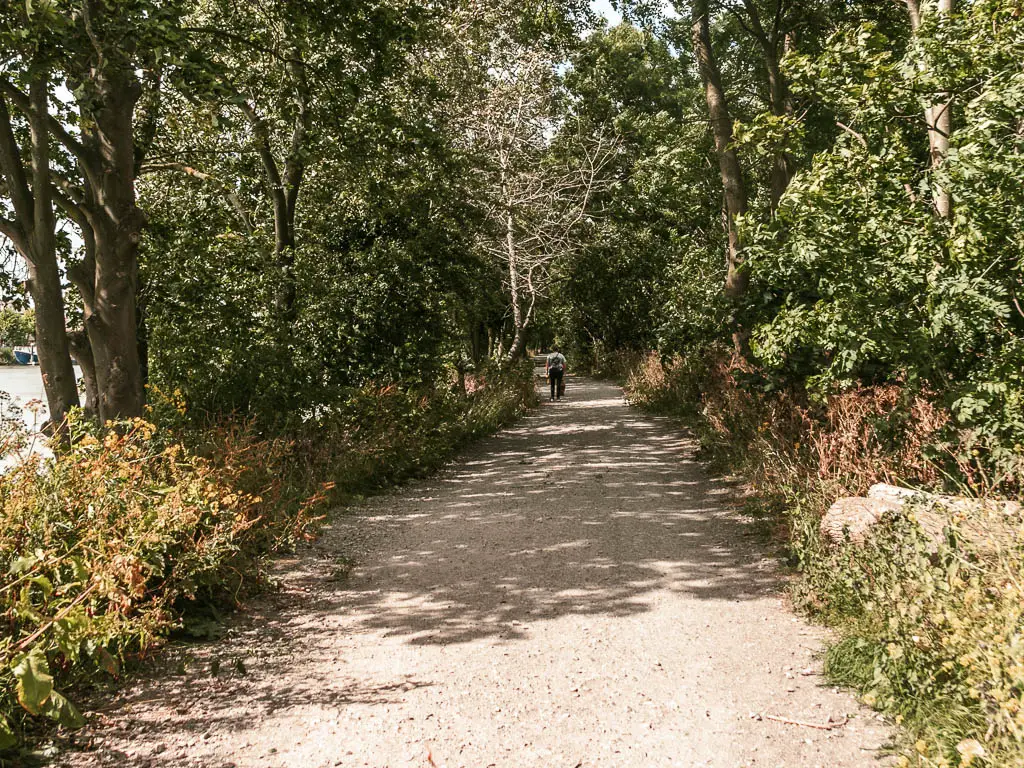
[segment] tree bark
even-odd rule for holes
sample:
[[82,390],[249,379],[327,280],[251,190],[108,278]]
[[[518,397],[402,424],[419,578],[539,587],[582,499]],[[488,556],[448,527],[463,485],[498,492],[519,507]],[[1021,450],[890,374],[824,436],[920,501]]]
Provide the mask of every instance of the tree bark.
[[[791,115],[793,109],[788,84],[780,64],[780,47],[783,41],[782,26],[784,11],[784,0],[776,0],[776,12],[770,30],[765,29],[758,9],[754,0],[743,0],[750,22],[750,30],[762,49],[769,88],[769,106],[773,116],[780,117]],[[784,151],[778,151],[773,161],[773,166],[769,178],[770,208],[772,215],[776,213],[781,198],[789,184],[792,174],[793,159]]]
[[692,35],[698,68],[704,87],[724,191],[728,217],[727,227],[728,233],[727,272],[724,294],[733,299],[741,297],[746,291],[748,280],[746,272],[741,269],[743,262],[742,246],[739,235],[736,218],[747,211],[747,195],[738,158],[732,145],[733,141],[732,121],[728,108],[719,68],[713,54],[710,38],[708,0],[696,0],[693,4]]
[[[0,230],[13,235],[23,253],[33,254],[31,243],[40,232],[39,255],[32,258],[30,286],[44,297],[37,301],[41,361],[44,355],[54,358],[60,367],[44,374],[44,381],[60,387],[68,404],[78,402],[63,314],[63,301],[56,261],[42,256],[55,250],[53,203],[57,203],[81,228],[87,258],[69,272],[82,293],[86,327],[95,367],[96,404],[102,422],[143,415],[144,391],[138,346],[136,301],[139,245],[146,218],[136,202],[135,181],[138,169],[134,126],[135,108],[143,89],[132,57],[134,41],[127,39],[106,40],[96,32],[107,28],[104,17],[121,12],[102,0],[83,0],[74,18],[84,39],[90,40],[68,71],[69,87],[76,96],[80,118],[77,136],[48,111],[48,80],[36,79],[27,95],[6,77],[0,76],[0,91],[29,119],[34,141],[34,190],[41,197],[37,212],[18,210],[15,215],[21,229],[0,216]],[[48,163],[49,142],[56,139],[78,163],[78,178],[59,178],[55,189]],[[12,167],[7,145],[13,141],[5,107],[0,117],[0,154],[8,178]],[[23,179],[18,179],[12,201],[17,208],[26,209]],[[66,409],[60,404],[51,410],[55,416]]]
[[470,353],[471,360],[474,366],[479,366],[487,352],[486,348],[487,344],[486,340],[487,334],[485,326],[482,321],[472,323],[469,331]]
[[144,392],[137,334],[137,308],[138,254],[145,217],[136,202],[135,183],[134,108],[142,90],[134,71],[109,64],[89,83],[93,102],[84,104],[93,120],[83,132],[82,141],[96,158],[97,178],[86,186],[85,214],[90,228],[94,255],[92,289],[84,296],[86,327],[95,363],[99,418],[104,422],[141,416],[143,412]]
[[[939,93],[937,104],[932,109],[933,125],[929,127],[929,133],[931,137],[931,161],[933,169],[943,164],[948,156],[952,131],[952,95],[948,92]],[[950,191],[944,187],[937,185],[935,189],[935,206],[940,217],[948,219],[952,214],[952,196]],[[954,9],[954,0],[938,0],[938,13],[942,16],[950,16]]]
[[293,275],[295,238],[294,225],[294,205],[290,205],[289,197],[272,148],[272,139],[266,122],[250,104],[243,102],[241,106],[253,129],[257,151],[264,169],[268,192],[272,205],[274,225],[275,259],[281,272],[281,283],[278,289],[276,301],[278,311],[288,320],[293,316],[296,293]]
[[[950,140],[953,128],[952,114],[953,110],[952,95],[948,92],[942,92],[936,95],[935,103],[925,108],[925,119],[928,132],[931,167],[933,171],[944,163],[950,148]],[[933,194],[933,201],[937,214],[942,218],[949,219],[952,214],[952,196],[950,191],[935,183]],[[919,0],[906,0],[912,30],[916,34],[921,26],[923,18],[923,10]],[[936,10],[940,16],[950,16],[955,8],[955,0],[938,0]]]
[[82,372],[86,398],[83,407],[86,413],[93,417],[98,416],[98,388],[96,374],[96,369],[90,342],[84,329],[68,333],[68,337],[72,356],[79,366]]
[[31,112],[30,125],[32,146],[33,192],[35,203],[35,220],[33,226],[33,243],[34,257],[29,267],[29,286],[36,309],[36,340],[42,377],[52,423],[60,429],[70,409],[79,406],[77,383],[72,363],[66,329],[65,308],[57,258],[56,239],[56,220],[50,172],[50,138],[46,123],[48,114],[48,83],[45,74],[38,74],[30,85]]
[[40,369],[51,422],[59,431],[64,423],[70,410],[79,406],[78,390],[66,331],[63,293],[56,258],[51,261],[29,262],[28,267],[29,278],[28,285],[35,309],[36,340]]
[[277,310],[288,325],[296,319],[297,287],[294,272],[295,261],[297,204],[306,170],[306,146],[312,123],[310,109],[311,95],[306,66],[300,50],[292,46],[286,68],[287,76],[291,84],[296,115],[289,142],[289,148],[282,167],[275,158],[271,133],[266,121],[252,104],[240,98],[238,104],[253,130],[257,152],[263,166],[274,217],[275,257],[281,280],[276,299]]
[[518,255],[515,238],[514,216],[511,210],[507,210],[505,215],[506,225],[506,246],[509,274],[514,335],[507,354],[507,359],[510,363],[521,355],[525,342],[525,324],[522,304],[521,289],[522,278],[519,272]]
[[50,137],[48,127],[48,81],[46,72],[39,72],[33,77],[26,103],[22,105],[29,121],[31,188],[14,134],[5,98],[0,97],[0,167],[13,204],[16,222],[8,222],[14,231],[8,232],[28,267],[28,288],[35,307],[35,332],[41,372],[51,423],[59,429],[64,422],[69,410],[79,404],[76,380],[70,356],[65,324],[64,304],[56,250],[56,222],[51,178]]

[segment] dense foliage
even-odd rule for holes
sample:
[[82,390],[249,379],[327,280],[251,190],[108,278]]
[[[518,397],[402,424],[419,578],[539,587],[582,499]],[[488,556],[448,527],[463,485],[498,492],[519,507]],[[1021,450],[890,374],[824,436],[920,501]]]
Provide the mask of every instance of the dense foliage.
[[[959,424],[983,432],[1012,447],[1024,442],[1021,340],[1024,318],[1017,298],[1021,289],[1020,258],[1024,220],[1020,120],[1024,83],[1019,64],[1024,53],[1024,32],[1016,3],[973,3],[959,16],[933,21],[901,56],[905,42],[873,25],[836,31],[818,57],[793,57],[789,65],[799,93],[827,107],[847,129],[790,184],[776,220],[763,226],[750,223],[750,269],[756,291],[763,296],[753,341],[756,356],[770,371],[820,390],[867,381],[902,381],[942,393]],[[928,140],[921,120],[908,118],[919,106],[919,94],[939,88],[958,94],[950,153],[942,165],[931,169],[921,159]],[[930,204],[937,184],[952,193],[953,211],[949,218],[936,216]]]

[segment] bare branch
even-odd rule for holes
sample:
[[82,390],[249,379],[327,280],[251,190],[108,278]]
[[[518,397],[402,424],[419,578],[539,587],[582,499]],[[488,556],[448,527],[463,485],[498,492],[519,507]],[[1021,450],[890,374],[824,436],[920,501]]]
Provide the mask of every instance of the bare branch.
[[848,133],[856,139],[861,144],[864,149],[869,149],[868,144],[864,136],[847,125],[837,120],[836,125],[840,128]]
[[10,239],[19,253],[27,253],[28,249],[28,245],[23,232],[16,222],[4,217],[0,217],[0,233]]

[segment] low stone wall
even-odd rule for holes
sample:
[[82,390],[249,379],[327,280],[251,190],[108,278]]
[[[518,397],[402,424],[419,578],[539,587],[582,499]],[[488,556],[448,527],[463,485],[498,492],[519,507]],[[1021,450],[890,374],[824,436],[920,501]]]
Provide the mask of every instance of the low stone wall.
[[974,525],[973,518],[1005,517],[1010,525],[1010,518],[1019,518],[1022,506],[1016,502],[938,495],[886,484],[875,484],[865,497],[845,497],[837,500],[822,519],[820,532],[826,541],[837,544],[849,541],[856,544],[862,544],[870,534],[872,528],[888,514],[905,514],[908,506],[912,507],[914,519],[929,536],[936,540],[942,536],[944,528],[954,520],[968,536],[984,538],[979,526]]

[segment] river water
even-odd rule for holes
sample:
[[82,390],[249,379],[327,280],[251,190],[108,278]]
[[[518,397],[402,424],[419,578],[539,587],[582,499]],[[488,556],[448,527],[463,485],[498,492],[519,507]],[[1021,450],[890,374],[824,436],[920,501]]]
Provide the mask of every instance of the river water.
[[[0,392],[5,392],[9,394],[14,402],[24,409],[24,420],[29,427],[42,425],[48,417],[45,394],[43,388],[40,368],[36,366],[8,365],[0,367]],[[40,401],[40,406],[37,413],[31,412],[24,406],[34,400]],[[7,402],[0,402],[0,409],[5,416],[7,412]],[[80,371],[76,366],[75,370],[76,376],[81,376]]]

